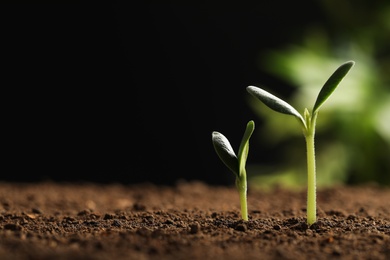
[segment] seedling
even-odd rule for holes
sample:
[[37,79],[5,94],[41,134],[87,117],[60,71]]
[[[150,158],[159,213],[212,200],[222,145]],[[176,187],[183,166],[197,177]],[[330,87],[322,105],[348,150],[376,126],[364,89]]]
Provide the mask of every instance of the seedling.
[[212,132],[212,139],[213,145],[217,154],[222,161],[235,175],[236,179],[235,183],[239,193],[242,219],[248,222],[247,197],[247,192],[246,163],[249,150],[249,140],[254,130],[254,121],[249,121],[247,124],[246,129],[241,142],[238,152],[238,156],[237,157],[230,143],[226,137],[222,134],[216,131]]
[[318,114],[320,108],[333,92],[352,67],[354,65],[354,61],[348,61],[341,65],[330,77],[325,83],[318,95],[311,114],[306,107],[303,116],[294,108],[289,104],[277,97],[260,88],[253,86],[248,86],[247,91],[252,95],[261,101],[270,108],[278,112],[291,115],[297,118],[303,128],[303,132],[306,142],[308,175],[307,194],[307,223],[311,225],[316,222],[316,176],[315,153],[314,142],[315,130],[315,126]]

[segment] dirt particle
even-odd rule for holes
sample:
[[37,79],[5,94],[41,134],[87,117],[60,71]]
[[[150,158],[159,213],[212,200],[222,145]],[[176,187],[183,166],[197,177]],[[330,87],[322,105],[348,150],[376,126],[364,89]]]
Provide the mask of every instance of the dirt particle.
[[248,228],[246,224],[244,223],[238,223],[235,227],[234,229],[237,231],[246,232]]
[[197,223],[190,224],[190,229],[189,233],[192,234],[197,234],[200,230],[201,227],[199,223],[195,222]]
[[26,216],[27,218],[31,219],[35,219],[37,216],[37,214],[31,214],[27,213]]
[[324,227],[324,223],[323,222],[319,220],[308,227],[312,230],[316,230],[317,232],[322,231],[320,230]]
[[5,224],[4,227],[5,230],[19,231],[23,228],[20,225],[12,223],[8,223],[10,224]]
[[167,219],[167,220],[162,223],[165,224],[170,225],[174,224],[174,221],[170,219]]
[[154,223],[155,217],[154,219],[153,215],[147,215],[144,220],[145,222],[150,224]]
[[279,225],[274,225],[273,228],[275,230],[281,230],[281,226]]
[[331,236],[327,238],[323,241],[326,243],[333,243],[334,242],[334,238],[335,237]]
[[79,212],[76,214],[79,216],[84,216],[89,214],[91,212],[88,210],[83,210]]
[[145,227],[140,227],[142,228],[137,229],[136,233],[139,235],[144,236],[149,236],[152,232],[153,231]]
[[305,233],[307,236],[312,236],[313,235],[313,231],[311,229],[307,229],[306,228]]
[[93,210],[95,210],[96,206],[96,203],[92,200],[87,200],[85,203],[85,205],[88,209]]
[[110,214],[105,214],[103,218],[103,220],[107,220],[115,218],[114,217],[114,215]]
[[112,224],[112,226],[117,227],[121,227],[122,225],[122,223],[118,220],[114,220]]
[[335,247],[332,252],[332,255],[335,256],[341,256],[342,254],[342,252],[340,248],[339,247]]
[[32,208],[32,213],[37,214],[42,214],[42,210],[41,210],[38,208]]
[[10,208],[10,203],[8,202],[2,202],[2,207],[3,205],[4,210],[8,211]]
[[146,206],[142,204],[138,203],[134,203],[133,206],[133,210],[138,211],[144,211],[146,210]]
[[218,217],[218,213],[214,212],[211,214],[212,219],[213,218],[217,218]]
[[344,217],[345,215],[345,213],[341,211],[335,210],[329,210],[331,211],[326,211],[325,214],[329,216],[333,216]]

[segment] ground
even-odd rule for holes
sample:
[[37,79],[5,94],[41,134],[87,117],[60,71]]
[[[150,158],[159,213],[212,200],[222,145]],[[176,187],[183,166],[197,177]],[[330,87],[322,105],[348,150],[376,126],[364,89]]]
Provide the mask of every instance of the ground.
[[150,184],[124,185],[119,184],[65,183],[0,183],[0,259],[204,259],[390,259],[390,188],[368,185],[351,187],[342,186],[318,190],[317,206],[318,210],[318,221],[310,227],[306,224],[306,191],[290,191],[279,188],[271,191],[248,190],[249,222],[240,221],[239,199],[238,194],[234,187],[211,186],[201,182],[188,182],[182,181],[173,186],[161,186]]

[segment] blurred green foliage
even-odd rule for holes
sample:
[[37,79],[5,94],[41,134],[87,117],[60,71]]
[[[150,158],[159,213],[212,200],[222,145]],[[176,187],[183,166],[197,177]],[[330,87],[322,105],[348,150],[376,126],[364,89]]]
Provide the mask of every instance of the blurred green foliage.
[[[327,20],[323,25],[311,26],[302,29],[302,35],[298,42],[279,49],[270,50],[260,55],[260,67],[297,87],[291,97],[284,99],[302,112],[305,107],[311,109],[318,93],[328,77],[342,63],[348,60],[355,60],[355,66],[332,95],[320,111],[317,123],[316,141],[317,177],[318,186],[327,186],[337,184],[357,184],[367,182],[390,185],[390,15],[390,1],[364,3],[350,0],[341,2],[333,1],[321,1]],[[264,127],[253,135],[270,147],[277,147],[277,165],[248,165],[249,176],[254,176],[249,180],[250,185],[266,187],[272,184],[291,187],[300,187],[306,185],[306,154],[303,135],[295,119],[273,113],[250,97],[248,102],[264,123]],[[277,96],[284,97],[272,90],[272,86],[261,86]]]

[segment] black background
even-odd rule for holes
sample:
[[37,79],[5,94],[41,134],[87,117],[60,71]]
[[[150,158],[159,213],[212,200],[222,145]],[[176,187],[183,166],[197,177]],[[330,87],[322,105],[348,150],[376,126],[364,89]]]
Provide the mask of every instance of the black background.
[[[11,181],[38,181],[42,180],[114,182],[130,183],[147,181],[156,183],[171,184],[180,179],[197,179],[213,184],[233,183],[233,176],[217,157],[211,144],[211,132],[215,130],[225,133],[236,150],[247,122],[253,118],[259,128],[262,123],[252,112],[246,101],[246,86],[260,83],[274,86],[287,95],[293,89],[288,84],[270,76],[258,67],[259,54],[269,49],[275,49],[295,40],[304,25],[321,23],[321,11],[311,1],[283,2],[283,9],[278,2],[258,1],[254,3],[220,4],[210,2],[205,4],[141,3],[134,5],[2,5],[2,17],[2,78],[4,166],[0,179]],[[263,152],[260,144],[254,143],[250,148],[258,154]],[[248,160],[269,159],[269,156],[257,156]]]

